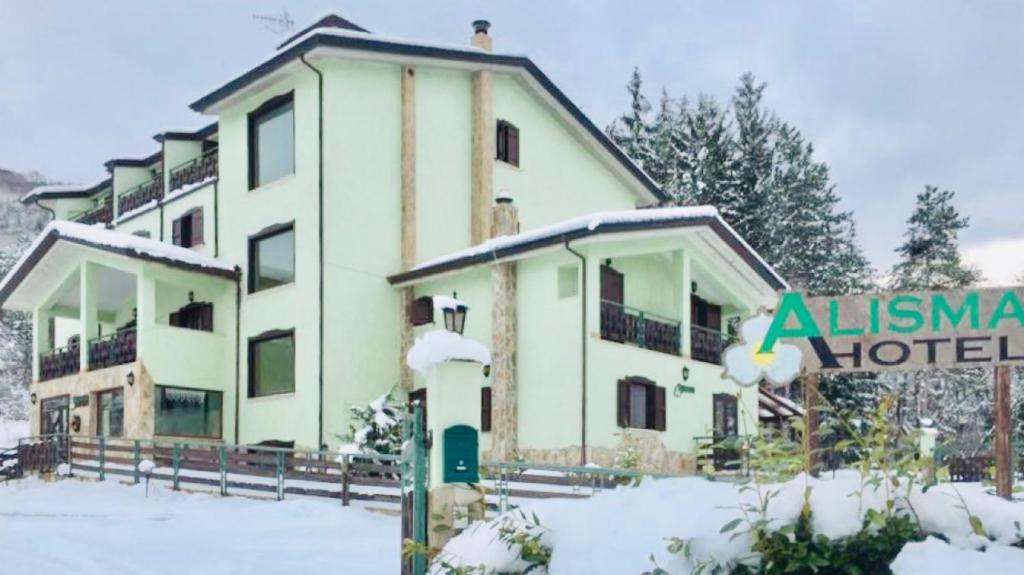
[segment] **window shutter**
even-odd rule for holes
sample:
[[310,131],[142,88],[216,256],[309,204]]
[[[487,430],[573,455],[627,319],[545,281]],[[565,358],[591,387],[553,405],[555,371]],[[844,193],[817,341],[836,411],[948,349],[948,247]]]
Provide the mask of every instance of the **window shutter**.
[[434,319],[433,299],[429,296],[424,296],[414,300],[409,311],[409,318],[412,325],[417,326],[433,323]]
[[191,234],[192,238],[191,245],[199,245],[204,243],[204,239],[203,234],[204,230],[203,225],[203,212],[202,207],[193,211],[191,215],[192,220],[191,225]]
[[198,329],[211,332],[213,331],[213,303],[202,303],[199,312],[199,322]]
[[509,124],[508,127],[508,162],[513,165],[519,167],[519,132],[518,128]]
[[182,222],[180,218],[173,220],[172,225],[172,243],[175,245],[182,246],[181,241],[182,239],[181,234]]
[[630,384],[629,380],[618,380],[618,387],[617,416],[617,425],[624,428],[629,427],[630,411]]
[[481,391],[481,432],[491,432],[491,427],[492,401],[491,387],[484,387]]
[[169,325],[175,327],[181,327],[180,312],[171,312],[169,319]]
[[497,125],[496,134],[496,158],[503,161],[506,159],[507,149],[507,127],[505,123],[499,120]]
[[653,421],[653,429],[660,431],[666,431],[666,388],[657,386],[652,386],[648,389],[653,391],[654,414]]

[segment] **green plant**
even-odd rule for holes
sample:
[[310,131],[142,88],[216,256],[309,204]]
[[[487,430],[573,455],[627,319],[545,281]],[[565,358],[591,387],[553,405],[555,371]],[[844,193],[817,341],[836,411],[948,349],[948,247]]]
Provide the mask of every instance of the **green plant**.
[[534,513],[528,516],[523,511],[517,511],[519,517],[518,521],[513,515],[507,515],[501,520],[498,531],[500,540],[511,549],[518,547],[520,559],[528,565],[521,573],[524,575],[540,569],[546,569],[550,562],[553,550],[542,541],[547,530]]

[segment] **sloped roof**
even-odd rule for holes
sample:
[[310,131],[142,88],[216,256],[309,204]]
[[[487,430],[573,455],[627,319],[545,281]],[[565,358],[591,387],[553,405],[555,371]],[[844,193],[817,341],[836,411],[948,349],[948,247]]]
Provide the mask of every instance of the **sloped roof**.
[[189,249],[142,237],[105,229],[101,226],[93,226],[67,221],[53,221],[42,231],[0,283],[0,307],[4,304],[21,283],[52,248],[59,242],[64,242],[86,246],[128,257],[160,263],[182,270],[218,276],[233,280],[239,278],[239,271],[229,264]]
[[473,46],[462,46],[414,41],[378,35],[343,26],[322,28],[315,25],[297,34],[281,45],[278,51],[258,65],[193,102],[189,107],[201,113],[316,48],[334,48],[403,57],[414,57],[453,62],[463,62],[518,69],[522,71],[548,96],[602,149],[607,153],[656,200],[665,201],[667,197],[656,182],[634,162],[559,89],[549,77],[527,56],[486,51]]
[[61,199],[88,198],[112,184],[112,180],[108,178],[98,183],[90,185],[70,184],[49,184],[36,187],[21,197],[20,201],[25,204],[29,204],[36,200],[43,199]]
[[707,226],[728,245],[773,289],[787,289],[788,285],[720,216],[718,210],[711,206],[640,209],[592,213],[515,235],[493,238],[473,247],[455,252],[420,264],[409,271],[389,276],[388,280],[393,285],[406,283],[439,274],[515,256],[546,247],[595,235],[672,228]]

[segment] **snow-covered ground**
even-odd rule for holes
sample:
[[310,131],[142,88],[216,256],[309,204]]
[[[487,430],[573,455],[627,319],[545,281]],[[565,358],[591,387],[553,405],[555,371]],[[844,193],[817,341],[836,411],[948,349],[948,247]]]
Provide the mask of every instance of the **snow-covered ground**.
[[[585,500],[543,500],[522,507],[526,518],[538,517],[545,531],[542,541],[553,550],[549,572],[555,575],[581,573],[640,573],[653,568],[649,555],[671,574],[690,574],[698,562],[711,559],[721,562],[749,555],[751,540],[748,535],[733,536],[744,528],[721,532],[724,525],[741,517],[738,507],[741,501],[753,502],[753,493],[740,491],[736,484],[693,478],[648,480],[639,487],[604,492]],[[950,543],[934,539],[906,547],[893,566],[896,575],[921,575],[983,573],[995,575],[1024,573],[1024,550],[1007,546],[1024,535],[1024,502],[1007,502],[986,493],[986,488],[978,484],[943,484],[923,492],[916,489],[910,499],[926,533],[941,533]],[[859,474],[846,470],[834,478],[810,479],[813,530],[835,539],[857,533],[867,510],[884,508],[885,493],[867,493],[862,500],[852,495],[859,486]],[[487,566],[498,571],[512,571],[526,567],[517,561],[517,554],[498,538],[498,520],[474,524],[445,547],[445,558],[454,564]],[[776,528],[794,522],[800,513],[805,483],[802,476],[770,490],[780,489],[769,505],[768,514]],[[668,538],[690,539],[691,559],[667,550]],[[973,533],[968,513],[961,508],[959,490],[972,514],[979,518],[990,541]]]
[[356,506],[342,507],[338,501],[294,498],[279,502],[238,497],[178,492],[153,484],[147,499],[143,485],[127,486],[114,481],[90,482],[73,479],[50,482],[29,478],[0,485],[0,551],[4,574],[71,573],[82,575],[113,573],[151,574],[214,573],[286,574],[324,572],[392,575],[400,570],[400,521],[397,516],[387,515]]

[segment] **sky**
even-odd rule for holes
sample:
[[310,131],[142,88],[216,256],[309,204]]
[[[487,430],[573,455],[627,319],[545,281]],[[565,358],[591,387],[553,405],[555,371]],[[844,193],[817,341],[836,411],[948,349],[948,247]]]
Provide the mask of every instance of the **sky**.
[[473,19],[489,19],[496,50],[528,54],[598,125],[605,126],[629,105],[624,85],[635,65],[641,70],[652,101],[665,89],[674,96],[708,94],[724,101],[731,95],[741,74],[748,71],[767,83],[766,103],[815,143],[818,158],[827,161],[845,209],[853,210],[864,249],[878,270],[891,267],[916,195],[927,183],[956,191],[958,207],[972,222],[961,238],[968,260],[981,265],[994,284],[1024,271],[1024,227],[1017,223],[1024,211],[1024,113],[1020,112],[1024,72],[1024,2],[901,1],[667,0],[661,2],[597,0],[546,1],[424,0],[184,0],[162,1],[0,0],[0,168],[40,172],[51,180],[87,183],[104,178],[103,162],[113,157],[142,157],[158,149],[151,135],[164,129],[198,127],[210,121],[189,111],[188,104],[268,56],[281,37],[253,16],[288,14],[298,30],[332,9],[376,33],[450,43],[468,43]]

